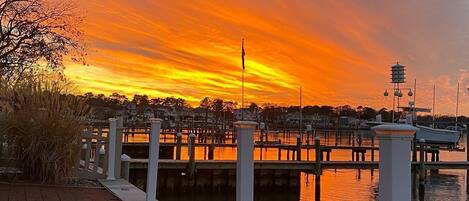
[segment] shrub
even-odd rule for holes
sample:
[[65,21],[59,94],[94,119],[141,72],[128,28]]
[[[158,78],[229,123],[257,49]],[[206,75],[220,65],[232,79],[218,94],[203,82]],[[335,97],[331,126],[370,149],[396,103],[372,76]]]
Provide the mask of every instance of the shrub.
[[73,168],[78,160],[81,143],[81,133],[85,126],[83,118],[90,114],[91,110],[82,98],[69,94],[70,85],[63,79],[59,76],[39,75],[34,78],[29,77],[28,80],[22,80],[12,85],[7,82],[0,81],[0,134],[6,137],[9,148],[9,154],[13,159],[15,166],[21,169],[26,179],[50,183],[55,183],[64,181],[72,176],[73,172]]

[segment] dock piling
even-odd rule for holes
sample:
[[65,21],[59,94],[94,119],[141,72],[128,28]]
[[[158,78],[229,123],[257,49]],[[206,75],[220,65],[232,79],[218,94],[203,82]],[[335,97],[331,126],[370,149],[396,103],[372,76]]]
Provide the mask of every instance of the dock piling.
[[302,141],[301,136],[299,133],[296,137],[297,139],[296,138],[297,142],[297,147],[295,148],[297,148],[296,152],[297,156],[296,157],[297,161],[301,161],[301,139]]
[[425,168],[425,164],[424,166],[425,160],[425,154],[426,156],[425,149],[425,140],[423,139],[419,139],[420,156],[419,175],[419,198],[423,199],[423,198],[425,194],[425,173],[426,175]]
[[182,133],[180,132],[179,131],[176,135],[176,160],[181,160],[181,153],[182,137]]
[[317,174],[321,174],[321,170],[320,163],[322,159],[321,156],[320,138],[319,136],[316,136],[314,140],[316,153],[315,157],[316,167],[316,172]]
[[235,123],[237,134],[237,152],[236,175],[236,201],[254,201],[254,166],[253,153],[254,149],[253,138],[253,133],[257,123],[249,121],[239,121]]
[[418,129],[412,126],[403,124],[397,124],[393,125],[381,125],[373,127],[379,140],[379,154],[380,158],[379,163],[379,201],[411,201],[411,159],[410,155],[411,147],[411,141],[415,133]]
[[110,125],[109,132],[108,140],[109,138],[109,149],[108,154],[109,152],[108,159],[108,171],[107,180],[113,180],[117,179],[115,177],[116,156],[115,158],[116,150],[116,137],[117,119],[115,118],[110,118],[109,121]]
[[189,160],[189,164],[188,169],[190,179],[191,177],[192,179],[195,173],[195,138],[196,138],[195,134],[191,133],[189,135],[188,148]]
[[[468,130],[466,136],[466,156],[467,154],[466,159],[468,162],[469,160],[469,148],[468,150],[469,144],[469,124],[467,124],[466,128],[468,128]],[[469,193],[469,169],[466,169],[466,193]]]
[[149,159],[147,173],[146,199],[146,201],[156,201],[157,185],[158,166],[159,154],[159,143],[161,123],[161,119],[152,118],[150,121],[151,121],[151,129],[149,139]]

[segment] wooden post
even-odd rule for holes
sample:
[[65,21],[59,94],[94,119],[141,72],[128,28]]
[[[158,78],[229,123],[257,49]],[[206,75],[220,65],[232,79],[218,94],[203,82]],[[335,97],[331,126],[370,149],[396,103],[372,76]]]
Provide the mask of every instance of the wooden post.
[[188,150],[189,156],[189,164],[188,168],[189,170],[189,174],[190,178],[193,178],[195,171],[195,136],[196,138],[195,134],[191,133],[189,135],[188,148],[190,149]]
[[425,140],[423,139],[419,139],[420,156],[419,175],[419,196],[422,200],[424,198],[425,192],[425,168],[424,164],[425,156]]
[[[209,146],[208,153],[208,160],[214,160],[214,152],[215,146],[214,144],[210,144]],[[262,153],[262,148],[261,151]]]
[[295,137],[297,137],[297,148],[296,153],[297,151],[297,155],[296,157],[297,161],[301,161],[301,135],[299,134]]
[[374,142],[374,135],[372,135],[371,144],[372,149],[371,150],[371,160],[373,163],[374,159],[374,145],[375,147]]
[[[468,150],[469,146],[469,131],[468,129],[468,134],[466,136],[466,151],[465,149],[467,156],[467,161],[469,161],[469,148]],[[466,193],[469,193],[469,169],[466,169]],[[469,124],[465,127],[469,129]]]
[[320,164],[322,159],[321,158],[320,138],[319,136],[318,136],[316,136],[314,140],[315,148],[316,149],[315,166],[316,171],[315,172],[315,200],[318,201],[320,200],[320,179],[322,171],[321,170],[321,164]]
[[321,174],[321,164],[320,164],[322,159],[321,158],[321,149],[320,140],[319,136],[316,136],[314,140],[316,152],[316,156],[315,160],[316,164],[315,163],[316,168],[316,172],[319,174]]
[[182,138],[182,133],[180,132],[178,132],[176,136],[176,160],[181,160],[181,154]]
[[278,147],[278,160],[281,160],[281,149],[282,148]]
[[315,174],[315,201],[319,201],[321,200],[320,191],[321,191],[320,184],[321,183],[320,180],[321,175],[319,174]]

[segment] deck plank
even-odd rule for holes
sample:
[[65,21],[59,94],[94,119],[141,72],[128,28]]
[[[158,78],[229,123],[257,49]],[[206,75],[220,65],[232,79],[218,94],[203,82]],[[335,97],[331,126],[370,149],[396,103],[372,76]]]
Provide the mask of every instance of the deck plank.
[[0,201],[8,201],[9,195],[10,187],[6,185],[0,185]]
[[10,185],[9,200],[10,201],[26,201],[25,191],[23,186],[14,185]]
[[26,199],[28,201],[41,201],[43,200],[42,197],[40,190],[40,188],[35,186],[25,186],[24,188]]
[[51,187],[40,187],[40,189],[43,200],[57,201],[61,201],[60,200],[55,189]]

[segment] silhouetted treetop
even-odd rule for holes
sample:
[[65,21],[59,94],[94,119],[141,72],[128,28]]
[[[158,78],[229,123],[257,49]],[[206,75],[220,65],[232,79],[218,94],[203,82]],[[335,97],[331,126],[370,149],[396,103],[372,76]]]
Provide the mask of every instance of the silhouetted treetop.
[[68,56],[75,61],[84,62],[85,50],[82,39],[82,31],[78,28],[84,19],[75,13],[74,5],[68,1],[27,0],[2,0],[0,3],[0,76],[7,78],[14,79],[19,76],[25,76],[25,74],[33,72],[41,65],[45,65],[48,69],[59,70],[63,68],[64,57]]

